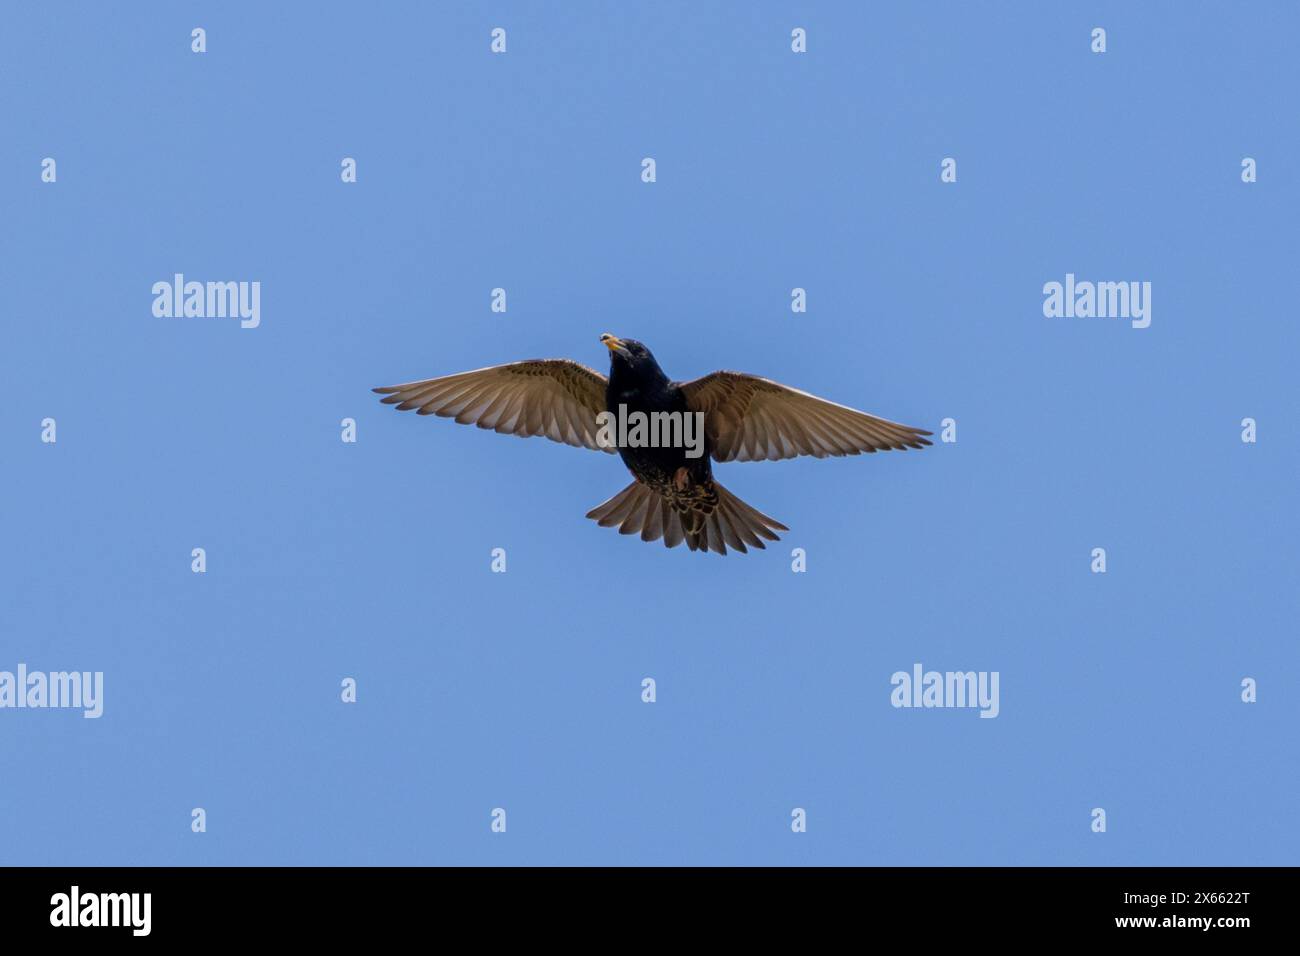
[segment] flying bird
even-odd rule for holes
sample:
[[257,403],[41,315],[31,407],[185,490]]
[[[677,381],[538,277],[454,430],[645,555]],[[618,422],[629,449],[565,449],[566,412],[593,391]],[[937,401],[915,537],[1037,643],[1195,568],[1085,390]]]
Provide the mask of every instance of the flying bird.
[[[685,541],[690,550],[726,554],[729,547],[746,554],[748,546],[762,549],[788,528],[734,496],[713,478],[710,457],[718,462],[776,460],[805,455],[822,458],[928,446],[931,432],[882,419],[755,375],[721,370],[688,382],[672,382],[643,343],[605,333],[599,338],[611,353],[609,378],[569,358],[527,360],[372,390],[399,410],[453,418],[456,422],[523,437],[541,436],[570,445],[619,454],[635,480],[586,515],[601,525],[673,548]],[[643,427],[637,443],[636,412],[651,423],[648,440]],[[702,425],[698,439],[691,445],[693,422]]]

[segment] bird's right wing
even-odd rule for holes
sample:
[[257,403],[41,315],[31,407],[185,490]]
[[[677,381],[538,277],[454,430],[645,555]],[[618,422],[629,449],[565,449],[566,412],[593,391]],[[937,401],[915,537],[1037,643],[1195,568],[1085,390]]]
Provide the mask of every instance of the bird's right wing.
[[771,380],[739,372],[719,371],[680,385],[691,410],[705,413],[704,426],[711,443],[713,457],[720,462],[778,460],[803,455],[818,457],[854,455],[890,449],[920,448],[932,444],[925,437],[929,431],[889,421],[818,397]]
[[381,402],[395,405],[400,410],[416,409],[419,414],[453,418],[458,422],[522,437],[541,436],[571,445],[614,453],[616,449],[598,444],[596,416],[605,410],[606,377],[577,362],[565,359],[526,360],[390,387],[376,388],[372,391],[386,396]]

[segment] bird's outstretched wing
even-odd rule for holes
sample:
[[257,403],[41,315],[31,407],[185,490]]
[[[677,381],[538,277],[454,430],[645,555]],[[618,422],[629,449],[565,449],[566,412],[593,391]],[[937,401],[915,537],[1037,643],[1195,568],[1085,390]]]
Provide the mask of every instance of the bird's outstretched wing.
[[932,443],[925,439],[931,432],[885,420],[761,377],[730,371],[719,371],[680,385],[692,410],[705,413],[704,427],[711,444],[713,457],[719,462],[776,460],[805,455],[818,457],[854,455],[889,449],[921,448]]
[[597,415],[605,410],[606,377],[577,362],[565,359],[541,359],[522,361],[372,390],[386,396],[382,401],[404,411],[414,409],[420,414],[454,418],[456,422],[524,437],[540,435],[570,445],[615,453],[615,447],[603,448],[597,441]]

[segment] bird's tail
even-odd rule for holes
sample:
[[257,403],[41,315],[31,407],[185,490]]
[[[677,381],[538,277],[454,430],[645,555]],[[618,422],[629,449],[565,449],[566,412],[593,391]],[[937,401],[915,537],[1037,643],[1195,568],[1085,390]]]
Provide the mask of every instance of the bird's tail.
[[627,535],[640,533],[642,540],[649,542],[662,538],[666,547],[675,547],[685,541],[692,551],[711,551],[726,555],[728,546],[747,554],[748,546],[765,549],[764,539],[776,542],[780,537],[774,532],[790,530],[737,498],[715,481],[697,488],[708,493],[687,496],[661,492],[639,481],[634,481],[620,492],[589,512],[586,517],[593,519],[602,527],[617,527],[620,533]]

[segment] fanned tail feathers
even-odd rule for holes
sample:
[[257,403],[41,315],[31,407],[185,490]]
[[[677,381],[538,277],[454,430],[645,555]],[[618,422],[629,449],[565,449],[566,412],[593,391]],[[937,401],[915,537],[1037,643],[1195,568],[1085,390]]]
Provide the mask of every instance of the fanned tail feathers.
[[662,538],[666,547],[675,547],[685,541],[691,551],[712,551],[725,556],[728,546],[745,554],[750,546],[765,550],[764,540],[773,541],[781,540],[775,532],[789,529],[740,500],[715,481],[708,488],[711,494],[689,497],[666,494],[635,480],[620,492],[590,511],[587,516],[603,527],[617,527],[621,535],[640,534],[643,541],[651,542]]

